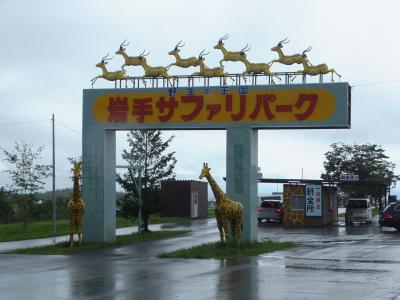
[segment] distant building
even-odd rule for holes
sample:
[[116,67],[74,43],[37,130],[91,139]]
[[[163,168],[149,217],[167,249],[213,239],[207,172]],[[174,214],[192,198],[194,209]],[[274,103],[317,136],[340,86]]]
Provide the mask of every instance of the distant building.
[[163,203],[165,203],[165,209],[162,215],[165,216],[170,216],[194,218],[208,218],[208,186],[207,182],[188,180],[169,180],[162,182],[161,186]]

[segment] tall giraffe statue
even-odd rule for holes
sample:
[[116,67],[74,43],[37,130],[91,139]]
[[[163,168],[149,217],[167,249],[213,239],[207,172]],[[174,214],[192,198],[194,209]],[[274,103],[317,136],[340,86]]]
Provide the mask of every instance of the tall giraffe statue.
[[82,219],[84,212],[84,204],[81,195],[80,187],[79,182],[81,176],[80,171],[81,167],[81,163],[73,162],[73,180],[74,184],[73,189],[73,194],[72,198],[69,202],[68,207],[68,211],[70,219],[70,225],[69,229],[70,237],[69,242],[70,240],[70,247],[73,247],[75,226],[77,228],[79,244],[81,244],[81,237]]
[[216,182],[213,178],[210,173],[211,168],[208,168],[208,164],[204,162],[203,168],[199,177],[200,180],[204,177],[208,180],[213,192],[216,199],[216,205],[215,212],[216,218],[222,244],[227,241],[228,235],[228,227],[230,223],[231,228],[231,232],[233,236],[236,240],[238,245],[240,239],[242,222],[243,212],[243,208],[242,204],[229,198],[220,188]]

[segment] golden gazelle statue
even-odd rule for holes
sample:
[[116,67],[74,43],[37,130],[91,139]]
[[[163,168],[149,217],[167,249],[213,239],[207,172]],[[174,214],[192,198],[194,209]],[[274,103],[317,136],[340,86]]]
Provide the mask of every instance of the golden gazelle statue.
[[313,48],[311,46],[302,52],[302,58],[303,70],[295,72],[295,76],[290,80],[292,81],[295,79],[298,74],[304,74],[313,76],[317,75],[321,75],[329,73],[331,73],[331,81],[333,81],[333,73],[334,73],[340,77],[341,77],[332,67],[330,70],[326,64],[312,65],[309,61],[306,54],[308,52]]
[[223,77],[224,79],[224,84],[226,84],[226,77],[230,77],[233,80],[235,80],[228,74],[230,73],[224,72],[224,71],[223,65],[222,67],[208,68],[204,63],[204,56],[209,54],[207,53],[204,54],[204,49],[199,55],[197,60],[201,71],[193,73],[190,77],[197,76],[202,76],[210,78],[213,77]]
[[74,246],[73,245],[74,239],[74,232],[76,227],[78,235],[78,241],[81,245],[82,218],[84,213],[84,205],[83,201],[81,197],[80,185],[79,181],[81,176],[81,163],[75,162],[73,164],[73,195],[71,199],[68,204],[68,212],[70,220],[70,224],[69,231],[70,237],[69,241],[70,243],[70,247]]
[[121,67],[121,68],[125,73],[125,66],[138,66],[139,64],[139,58],[137,55],[136,57],[128,56],[126,52],[126,48],[124,48],[130,44],[130,42],[129,42],[126,44],[125,45],[126,40],[124,40],[123,44],[122,42],[119,48],[115,53],[115,54],[122,55],[125,61],[125,62]]
[[241,75],[243,77],[248,74],[263,74],[267,76],[271,76],[271,79],[272,83],[275,83],[273,79],[274,76],[280,80],[281,79],[270,71],[270,65],[266,63],[250,63],[246,57],[245,52],[249,51],[251,49],[250,48],[246,50],[242,50],[243,54],[240,61],[244,63],[246,68],[246,72],[245,70]]
[[182,40],[175,46],[174,50],[171,51],[167,54],[174,56],[176,60],[176,62],[171,64],[167,66],[167,69],[174,65],[178,67],[185,68],[198,66],[199,65],[198,61],[196,57],[191,57],[186,59],[182,59],[179,54],[180,50],[179,48],[181,48],[186,44],[181,45]]
[[120,70],[116,71],[110,72],[107,70],[106,66],[108,63],[107,61],[111,60],[113,58],[108,58],[108,54],[102,58],[100,63],[96,64],[96,67],[98,67],[102,69],[103,74],[97,76],[92,79],[91,78],[92,86],[98,78],[102,78],[107,80],[110,81],[125,80],[125,85],[127,88],[127,80],[131,80],[129,76],[126,76],[125,71]]
[[230,35],[226,34],[224,36],[220,38],[217,44],[217,45],[214,46],[214,49],[220,49],[222,52],[224,57],[221,61],[220,59],[220,66],[223,67],[222,62],[225,61],[241,61],[242,57],[246,55],[244,53],[247,49],[248,45],[246,45],[241,51],[231,52],[233,51],[228,51],[225,49],[223,41],[229,38],[229,36]]
[[163,66],[157,67],[152,67],[148,65],[145,56],[147,56],[151,53],[149,52],[145,54],[145,50],[138,56],[139,62],[138,60],[138,65],[142,66],[145,72],[145,74],[142,78],[143,83],[146,85],[146,80],[145,82],[144,77],[155,77],[160,76],[166,78],[168,81],[171,85],[170,78],[172,78],[168,73],[168,71],[166,67],[161,67]]
[[297,64],[301,64],[303,59],[301,54],[285,55],[283,53],[282,49],[284,44],[286,44],[290,42],[291,41],[287,39],[289,38],[285,38],[285,39],[280,41],[275,47],[271,48],[271,51],[276,51],[278,54],[279,58],[271,61],[270,63],[269,61],[270,67],[274,62],[278,62],[287,65],[291,65],[295,63]]

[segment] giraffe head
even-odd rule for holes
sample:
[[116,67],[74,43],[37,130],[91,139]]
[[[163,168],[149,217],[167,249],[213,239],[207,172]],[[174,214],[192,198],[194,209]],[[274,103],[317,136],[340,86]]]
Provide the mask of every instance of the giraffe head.
[[203,179],[203,177],[207,177],[205,176],[209,175],[209,170],[210,172],[211,168],[208,168],[208,164],[207,163],[203,163],[203,168],[199,177],[199,179]]
[[81,171],[81,163],[77,162],[73,162],[73,168],[72,170],[74,175],[73,176],[73,177],[78,179],[79,181],[81,174],[80,175]]

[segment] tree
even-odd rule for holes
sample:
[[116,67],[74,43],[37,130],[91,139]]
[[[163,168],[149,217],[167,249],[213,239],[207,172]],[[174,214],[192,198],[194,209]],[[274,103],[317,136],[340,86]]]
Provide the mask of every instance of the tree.
[[[331,145],[331,150],[325,153],[326,159],[323,164],[326,171],[320,177],[325,180],[339,181],[340,177],[340,174],[353,174],[358,175],[360,180],[380,181],[384,181],[391,185],[395,186],[400,177],[394,173],[395,164],[389,161],[389,157],[384,153],[385,151],[382,147],[375,144],[359,144],[350,145],[342,143],[335,143]],[[360,188],[355,191],[358,195],[368,193],[377,197],[378,191],[371,190],[371,186],[368,191],[364,188]]]
[[14,210],[14,206],[11,200],[10,193],[5,190],[4,187],[0,187],[0,224],[6,223],[10,223],[14,220],[15,214]]
[[10,187],[11,190],[17,199],[18,212],[22,220],[24,230],[26,229],[31,215],[32,210],[35,204],[35,199],[34,194],[43,189],[45,184],[44,180],[51,175],[51,165],[35,164],[36,160],[41,159],[41,154],[43,150],[43,146],[39,147],[35,150],[31,144],[28,144],[22,141],[20,144],[15,141],[15,148],[11,151],[2,149],[5,156],[4,160],[9,164],[9,169],[4,171],[8,173],[12,183]]
[[139,173],[141,178],[142,204],[142,214],[144,230],[148,231],[148,220],[151,213],[161,212],[161,181],[175,178],[174,169],[177,161],[174,156],[175,152],[165,153],[174,136],[172,136],[164,142],[162,139],[160,130],[137,130],[131,131],[127,134],[127,140],[130,147],[129,151],[123,149],[122,157],[132,167],[131,172],[127,172],[121,176],[117,174],[117,182],[124,188],[127,193],[125,196],[119,199],[118,204],[120,208],[120,212],[122,216],[135,219],[137,216],[139,205],[138,196],[138,192],[134,181],[139,182]]

